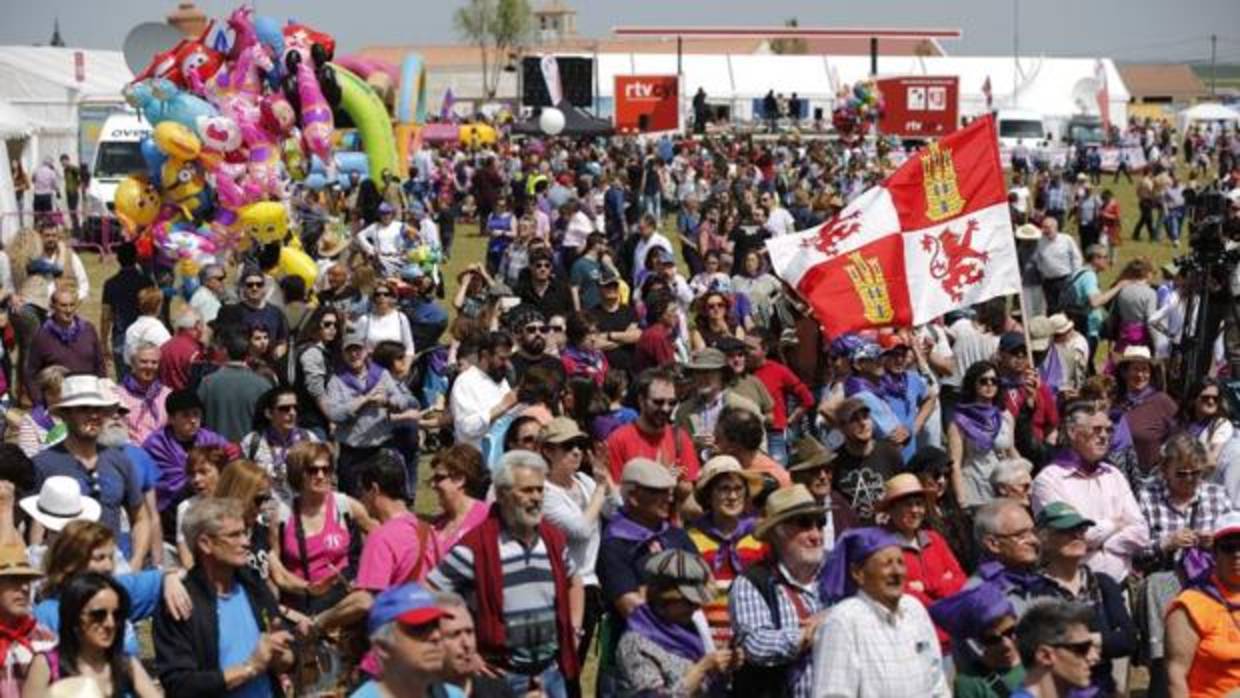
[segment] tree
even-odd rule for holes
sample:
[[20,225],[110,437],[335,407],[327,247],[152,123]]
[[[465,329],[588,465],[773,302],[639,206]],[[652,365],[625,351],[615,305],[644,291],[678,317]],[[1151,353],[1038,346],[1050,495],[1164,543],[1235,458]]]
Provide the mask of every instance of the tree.
[[[779,38],[771,41],[771,51],[776,54],[783,55],[793,55],[806,54],[808,47],[806,41],[800,38]],[[795,28],[799,26],[798,19],[794,17],[785,21],[784,26],[790,28]]]
[[491,99],[495,97],[504,62],[508,61],[508,54],[519,47],[533,32],[533,14],[528,0],[468,0],[467,6],[457,9],[453,18],[455,27],[458,33],[481,50],[483,88],[486,98]]

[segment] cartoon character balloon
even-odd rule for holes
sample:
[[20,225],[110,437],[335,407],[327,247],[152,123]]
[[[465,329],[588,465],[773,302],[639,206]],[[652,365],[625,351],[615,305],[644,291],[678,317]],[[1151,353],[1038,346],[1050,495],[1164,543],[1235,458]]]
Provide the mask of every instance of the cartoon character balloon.
[[238,213],[240,229],[245,239],[251,239],[261,245],[282,242],[288,233],[288,223],[287,212],[283,204],[275,202],[264,201],[247,205],[241,208]]
[[161,196],[159,191],[147,178],[139,176],[129,176],[122,180],[116,188],[113,201],[115,214],[131,237],[152,224],[160,213],[161,203]]

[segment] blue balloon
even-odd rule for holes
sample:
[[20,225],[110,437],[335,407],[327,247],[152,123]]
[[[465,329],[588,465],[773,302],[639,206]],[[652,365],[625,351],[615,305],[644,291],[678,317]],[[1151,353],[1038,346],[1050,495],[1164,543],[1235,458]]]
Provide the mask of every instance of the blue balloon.
[[163,166],[167,159],[167,157],[158,147],[151,137],[147,135],[140,143],[140,151],[147,167],[147,175],[149,180],[157,185],[161,180],[161,174]]
[[321,173],[316,172],[308,175],[302,182],[302,184],[314,191],[320,191],[327,186],[328,181],[325,175]]

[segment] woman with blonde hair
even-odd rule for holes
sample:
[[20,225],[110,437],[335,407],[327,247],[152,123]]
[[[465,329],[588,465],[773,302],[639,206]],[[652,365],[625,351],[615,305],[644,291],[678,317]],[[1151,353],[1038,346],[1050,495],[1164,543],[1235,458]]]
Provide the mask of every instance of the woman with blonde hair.
[[131,656],[138,656],[139,648],[132,624],[154,615],[162,599],[175,617],[182,620],[187,619],[192,611],[190,598],[182,582],[183,571],[164,572],[156,569],[115,575],[116,543],[114,534],[104,525],[94,521],[76,520],[68,523],[50,544],[42,561],[46,573],[34,614],[38,621],[54,631],[59,629],[60,594],[70,579],[83,572],[95,572],[113,577],[127,592],[131,601],[125,629],[124,649]]
[[63,381],[69,370],[61,365],[51,365],[40,370],[35,377],[38,394],[43,396],[42,401],[36,402],[29,413],[22,417],[18,424],[17,443],[26,456],[32,458],[40,451],[64,438],[66,431],[63,422],[51,414],[49,407],[59,401]]
[[264,580],[269,579],[270,538],[269,534],[270,526],[279,520],[278,506],[273,498],[270,477],[263,467],[249,460],[239,459],[231,462],[224,468],[214,493],[215,498],[232,498],[241,503],[245,514],[245,522],[250,533],[251,543],[247,562],[250,568],[258,572]]

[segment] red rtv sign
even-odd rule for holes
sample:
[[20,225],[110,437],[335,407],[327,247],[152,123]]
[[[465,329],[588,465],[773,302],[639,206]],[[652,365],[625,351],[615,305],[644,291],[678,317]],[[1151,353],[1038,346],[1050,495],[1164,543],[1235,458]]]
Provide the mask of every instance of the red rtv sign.
[[616,75],[614,86],[614,118],[617,131],[626,132],[669,131],[679,129],[679,87],[677,75]]

